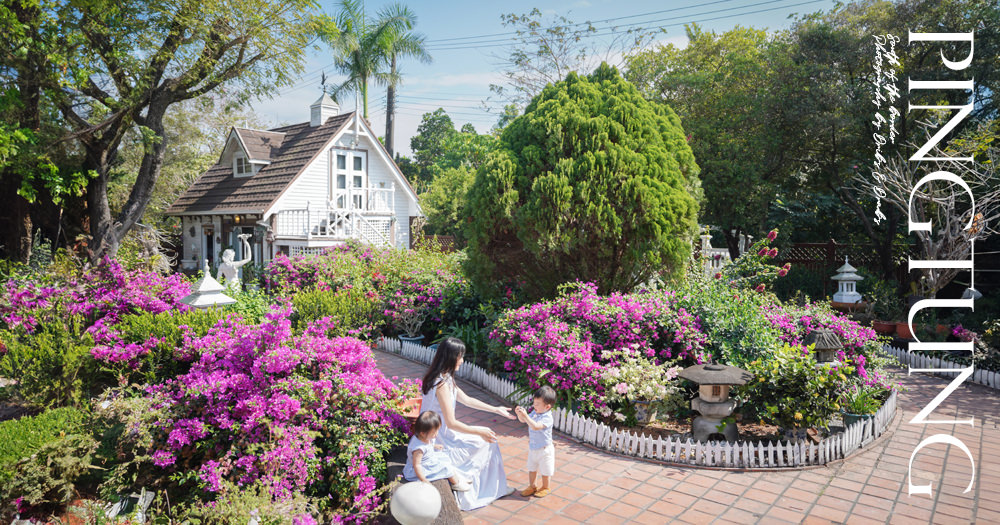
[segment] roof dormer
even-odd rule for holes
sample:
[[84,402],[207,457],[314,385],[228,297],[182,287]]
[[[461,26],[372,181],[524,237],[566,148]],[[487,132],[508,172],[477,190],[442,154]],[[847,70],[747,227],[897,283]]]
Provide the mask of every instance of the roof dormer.
[[221,163],[231,162],[234,177],[248,177],[255,174],[265,167],[271,164],[271,159],[277,156],[285,137],[285,133],[277,132],[247,129],[234,127],[232,129],[221,159]]

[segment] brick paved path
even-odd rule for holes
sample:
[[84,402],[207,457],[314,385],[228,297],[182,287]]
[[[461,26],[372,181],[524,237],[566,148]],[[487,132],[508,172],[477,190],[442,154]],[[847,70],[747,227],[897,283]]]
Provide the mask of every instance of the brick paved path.
[[[757,523],[1000,523],[1000,430],[997,426],[1000,409],[1000,392],[973,384],[966,384],[941,405],[930,419],[975,419],[975,426],[915,425],[906,423],[944,388],[945,379],[916,375],[901,378],[908,391],[900,396],[900,414],[885,437],[840,464],[806,470],[778,472],[735,472],[665,466],[613,455],[583,445],[555,432],[556,466],[552,494],[544,498],[523,498],[518,493],[465,515],[465,524],[649,523],[738,524]],[[467,424],[491,426],[498,435],[509,482],[520,489],[526,486],[527,439],[525,425],[458,405],[458,417]],[[924,447],[913,462],[914,484],[932,483],[934,497],[907,494],[906,475],[910,455],[920,441],[939,432],[956,436],[970,449],[976,462],[976,482],[969,494],[963,494],[973,465],[957,447],[937,444]],[[376,359],[386,376],[417,378],[424,374],[426,366],[389,354],[376,352]],[[499,399],[463,381],[464,392],[495,405]]]

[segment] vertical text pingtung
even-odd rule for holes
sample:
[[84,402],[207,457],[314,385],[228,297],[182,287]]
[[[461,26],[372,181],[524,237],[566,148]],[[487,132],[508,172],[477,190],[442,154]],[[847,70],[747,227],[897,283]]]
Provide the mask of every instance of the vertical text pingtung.
[[[974,162],[973,157],[936,157],[927,155],[973,111],[972,97],[965,105],[909,105],[907,110],[948,110],[956,113],[909,158],[909,162],[936,162],[949,160],[970,163]],[[972,229],[975,212],[975,200],[971,190],[959,174],[938,170],[921,177],[909,195],[908,220],[909,232],[925,232],[932,235],[932,221],[914,222],[912,216],[914,202],[918,189],[935,181],[955,185],[968,193],[972,210],[969,222],[963,227],[967,230]],[[963,420],[928,420],[929,415],[973,373],[974,363],[966,367],[955,369],[911,369],[907,372],[946,372],[959,374],[911,420],[908,424],[963,424],[974,425],[973,417]],[[961,60],[951,61],[943,48],[939,53],[943,65],[953,71],[962,71],[972,63],[974,52],[974,33],[917,33],[909,32],[909,45],[929,45],[933,42],[955,42],[968,45],[968,54]],[[975,461],[968,447],[958,438],[949,434],[937,433],[921,441],[912,451],[909,462],[907,477],[909,495],[920,494],[932,495],[932,484],[914,485],[912,478],[913,460],[925,446],[938,443],[954,445],[966,455],[972,464],[972,472],[969,483],[964,492],[971,491],[975,478]],[[920,90],[952,90],[973,91],[975,79],[961,80],[916,80],[908,78],[908,92]],[[970,239],[970,256],[968,260],[909,260],[909,270],[959,268],[974,271],[974,244]],[[942,299],[932,298],[918,301],[910,308],[907,321],[912,331],[914,316],[923,308],[974,308],[974,299]],[[917,340],[908,344],[908,350],[943,351],[964,351],[972,355],[974,342],[926,343]]]

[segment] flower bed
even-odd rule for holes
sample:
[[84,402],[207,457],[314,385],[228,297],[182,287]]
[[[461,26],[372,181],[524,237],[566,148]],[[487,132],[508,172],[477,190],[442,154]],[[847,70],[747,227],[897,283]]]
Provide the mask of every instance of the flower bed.
[[[374,327],[357,326],[369,310],[376,310],[374,299],[349,284],[327,290],[318,284],[312,291],[333,295],[335,301],[316,300],[302,304],[303,314],[293,312],[289,300],[271,309],[260,323],[257,311],[272,300],[240,293],[238,304],[214,311],[195,311],[178,302],[191,288],[179,274],[168,277],[123,268],[112,260],[71,278],[7,283],[0,304],[0,376],[17,377],[19,383],[2,391],[37,406],[73,405],[94,408],[85,425],[89,442],[100,441],[100,447],[71,478],[58,481],[113,502],[119,494],[152,488],[158,494],[150,513],[175,519],[246,521],[255,507],[260,518],[278,523],[364,522],[384,508],[385,454],[393,446],[404,443],[408,425],[397,407],[401,400],[416,395],[416,385],[393,386],[375,366],[369,342],[342,335],[352,333],[369,337]],[[25,495],[14,509],[8,501],[0,502],[0,520],[19,510],[23,516],[46,517],[54,508]],[[87,471],[91,461],[102,470]]]

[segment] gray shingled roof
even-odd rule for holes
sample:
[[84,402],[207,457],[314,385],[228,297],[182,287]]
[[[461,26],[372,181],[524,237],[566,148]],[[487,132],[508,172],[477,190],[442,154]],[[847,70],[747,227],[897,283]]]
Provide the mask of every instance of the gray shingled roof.
[[278,154],[285,137],[285,133],[273,131],[266,131],[241,128],[233,128],[246,148],[247,153],[252,161],[265,161],[269,162]]
[[198,178],[165,212],[169,215],[178,215],[188,213],[263,213],[308,164],[319,154],[323,145],[351,120],[353,112],[330,117],[322,126],[313,127],[307,122],[266,131],[237,130],[250,152],[252,159],[257,154],[262,161],[265,149],[269,150],[267,158],[272,162],[250,177],[234,177],[231,164],[216,164]]

